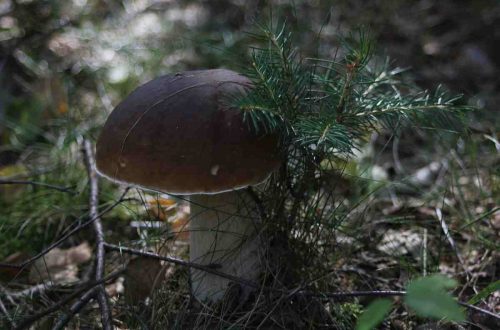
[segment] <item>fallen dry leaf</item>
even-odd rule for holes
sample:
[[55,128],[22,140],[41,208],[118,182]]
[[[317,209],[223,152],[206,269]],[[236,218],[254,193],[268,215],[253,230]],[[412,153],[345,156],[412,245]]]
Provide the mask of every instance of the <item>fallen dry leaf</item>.
[[420,249],[422,245],[422,235],[414,231],[410,230],[404,230],[400,231],[389,229],[384,235],[377,247],[378,250],[389,255],[396,256],[400,256],[405,255],[409,253],[416,257],[418,257],[420,253]]
[[68,249],[55,248],[48,253],[43,257],[37,260],[32,266],[30,270],[29,279],[31,283],[39,283],[49,280],[55,283],[69,283],[78,281],[78,265],[86,262],[90,260],[92,255],[92,251],[87,241],[79,245]]

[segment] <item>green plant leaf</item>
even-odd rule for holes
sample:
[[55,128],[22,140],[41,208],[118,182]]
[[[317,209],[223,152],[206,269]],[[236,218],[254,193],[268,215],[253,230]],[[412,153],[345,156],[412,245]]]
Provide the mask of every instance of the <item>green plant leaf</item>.
[[377,299],[370,304],[359,318],[358,318],[356,326],[356,330],[368,330],[373,329],[382,322],[387,314],[388,314],[392,307],[392,301],[388,299]]
[[456,301],[451,295],[446,292],[446,289],[451,289],[457,285],[456,281],[441,275],[434,275],[414,280],[408,285],[405,300],[406,304],[416,312],[419,316],[460,322],[465,320],[465,316],[463,311]]
[[475,304],[481,300],[485,298],[492,293],[500,290],[500,280],[496,280],[498,281],[491,283],[468,301],[469,304]]

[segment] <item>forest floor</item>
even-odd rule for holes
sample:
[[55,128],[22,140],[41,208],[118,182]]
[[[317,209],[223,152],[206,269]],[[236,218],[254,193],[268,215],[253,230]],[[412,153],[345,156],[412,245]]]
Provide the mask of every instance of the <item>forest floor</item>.
[[[239,56],[250,46],[247,32],[254,28],[254,19],[268,14],[269,3],[258,1],[187,2],[180,4],[169,1],[91,1],[43,2],[10,0],[0,6],[0,242],[0,262],[7,265],[31,261],[20,268],[0,267],[0,326],[10,328],[65,299],[73,292],[84,291],[84,284],[93,278],[96,243],[94,229],[81,226],[89,219],[89,172],[81,152],[86,140],[94,143],[108,112],[137,85],[161,74],[199,68],[226,67],[238,69]],[[369,137],[358,158],[349,162],[345,176],[332,175],[332,183],[343,205],[351,208],[345,224],[335,232],[335,253],[327,257],[333,268],[325,270],[328,291],[403,290],[410,279],[433,273],[445,274],[459,282],[452,292],[457,299],[494,313],[500,313],[499,267],[500,199],[500,47],[500,6],[497,1],[472,1],[458,4],[454,1],[352,1],[296,1],[294,6],[276,0],[273,13],[291,25],[302,53],[326,58],[334,56],[340,45],[339,37],[363,25],[376,40],[375,62],[389,57],[391,66],[404,68],[409,79],[421,88],[434,90],[440,85],[453,94],[464,94],[461,102],[477,109],[467,115],[468,133],[460,137],[407,129],[397,134],[381,130]],[[184,268],[141,257],[132,258],[116,251],[107,254],[105,274],[117,274],[105,284],[115,325],[121,329],[177,327],[187,324],[208,327],[217,318],[220,328],[259,326],[251,322],[230,324],[235,318],[222,312],[226,309],[197,306],[189,297],[188,272]],[[151,250],[159,254],[187,258],[189,209],[187,203],[171,196],[124,188],[100,179],[99,210],[107,242]],[[469,310],[467,322],[461,324],[423,319],[407,309],[399,297],[379,329],[500,329],[499,320],[476,310]],[[352,329],[360,313],[373,297],[362,297],[336,303],[329,301],[322,306],[335,318],[335,328]],[[261,327],[280,328],[306,326],[305,316],[290,315],[290,306],[285,304],[265,317]],[[93,327],[99,322],[101,306],[92,302],[70,325],[75,328]],[[40,316],[36,328],[52,327],[54,318],[66,314],[74,300],[70,299],[60,308]],[[144,218],[157,224],[158,228],[147,228]],[[66,235],[57,248],[45,250]],[[39,251],[47,251],[45,257],[33,260]],[[168,231],[168,240],[159,239]]]

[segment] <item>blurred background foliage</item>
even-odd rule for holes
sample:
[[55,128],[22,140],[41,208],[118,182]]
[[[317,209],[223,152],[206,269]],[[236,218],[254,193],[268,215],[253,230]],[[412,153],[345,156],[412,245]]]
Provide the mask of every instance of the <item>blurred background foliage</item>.
[[[462,278],[463,289],[459,294],[469,297],[498,276],[498,250],[500,182],[499,140],[500,66],[500,4],[494,0],[467,1],[393,0],[364,1],[360,0],[340,1],[219,0],[212,1],[130,0],[0,0],[0,180],[26,180],[66,187],[70,192],[63,193],[38,185],[0,185],[0,259],[18,260],[39,250],[87,215],[87,178],[82,164],[79,146],[83,137],[95,139],[106,117],[117,103],[138,85],[163,74],[192,69],[225,67],[240,70],[249,54],[255,23],[274,17],[287,22],[303,57],[333,58],[340,50],[341,37],[363,25],[376,41],[376,60],[384,62],[388,56],[393,67],[409,68],[406,76],[422,88],[434,89],[440,84],[453,93],[465,94],[465,103],[478,108],[468,120],[470,134],[467,139],[440,140],[421,131],[403,132],[395,139],[390,132],[381,131],[373,136],[360,157],[345,166],[346,177],[335,179],[338,192],[354,210],[360,200],[370,200],[357,219],[345,228],[348,234],[360,228],[364,230],[336,261],[338,268],[349,268],[348,257],[364,245],[389,244],[389,250],[397,249],[393,238],[405,234],[409,241],[424,226],[436,240],[427,271],[439,271]],[[411,272],[421,272],[421,260],[415,261],[413,248],[401,243],[408,250],[395,258],[406,271],[392,272],[393,262],[372,257],[373,265],[387,261],[387,269],[379,272],[381,277],[405,280]],[[129,206],[107,215],[108,235],[118,241],[132,237],[116,225],[119,221],[142,218]],[[457,262],[435,217],[435,208],[443,209],[462,258]],[[109,203],[118,195],[114,185],[102,181],[101,203]],[[337,276],[346,288],[356,287],[356,281],[344,275]],[[72,247],[90,235],[84,232],[64,243]],[[394,189],[390,183],[410,182],[403,190]],[[499,296],[490,296],[489,307],[498,303]],[[391,229],[395,231],[390,244],[384,240]]]

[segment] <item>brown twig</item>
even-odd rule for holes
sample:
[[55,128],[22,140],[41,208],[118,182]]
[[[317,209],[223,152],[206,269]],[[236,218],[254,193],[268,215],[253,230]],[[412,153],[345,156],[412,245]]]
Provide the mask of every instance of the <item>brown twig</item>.
[[13,298],[33,298],[34,295],[42,293],[55,287],[54,283],[50,282],[46,282],[44,283],[38,284],[23,290],[19,291],[7,291],[3,294],[5,294]]
[[[104,243],[106,249],[139,256],[161,260],[182,266],[196,269],[228,279],[237,283],[252,287],[258,289],[262,289],[260,285],[254,282],[222,272],[208,266],[186,261],[178,258],[163,256],[155,253],[142,251],[133,249],[127,247]],[[323,293],[319,293],[302,290],[293,293],[297,294],[322,298],[337,299],[360,296],[397,296],[404,295],[405,291],[359,291],[345,292]],[[264,291],[271,291],[289,294],[286,290],[275,289],[271,288],[264,288]]]
[[75,291],[71,294],[49,307],[29,317],[24,319],[15,329],[24,329],[29,328],[32,324],[38,320],[59,310],[71,301],[85,293],[93,289],[99,285],[103,284],[110,280],[114,279],[119,276],[124,272],[125,268],[121,268],[106,276],[98,281],[92,281],[88,282],[85,286]]
[[3,313],[11,327],[16,327],[16,323],[15,322],[10,315],[2,300],[0,298],[0,311]]
[[240,278],[223,272],[219,271],[212,267],[203,265],[196,263],[186,261],[178,258],[170,257],[159,255],[155,253],[150,252],[146,252],[112,244],[104,243],[104,247],[109,250],[113,251],[117,251],[121,253],[125,253],[150,258],[166,261],[170,263],[200,270],[225,278],[232,281],[256,288],[259,288],[259,285],[251,281]]
[[[102,279],[104,275],[105,256],[104,241],[104,234],[98,210],[98,179],[95,167],[95,161],[92,144],[88,140],[84,140],[83,147],[84,158],[90,184],[90,194],[89,198],[90,212],[90,217],[94,219],[93,224],[94,230],[96,234],[96,263],[95,278],[97,282]],[[104,330],[109,330],[113,328],[111,311],[109,305],[108,297],[105,290],[104,284],[100,284],[97,288],[97,298],[101,312],[101,321]]]
[[[286,290],[262,287],[258,284],[241,278],[224,273],[203,265],[186,261],[181,259],[170,257],[162,256],[154,253],[141,251],[121,246],[104,243],[105,248],[111,250],[134,255],[166,261],[175,264],[200,270],[228,279],[237,283],[245,285],[265,291],[276,292],[288,295],[299,295],[319,298],[322,299],[332,299],[339,300],[354,297],[381,297],[402,296],[406,295],[406,291],[390,290],[353,291],[345,292],[314,292],[306,290]],[[500,320],[500,316],[494,313],[472,305],[468,304],[464,302],[458,301],[459,304],[465,307],[485,314]]]
[[74,315],[75,315],[91,301],[95,298],[98,291],[98,287],[94,287],[92,290],[88,291],[84,294],[72,305],[67,313],[62,315],[53,326],[52,330],[59,330],[64,328],[69,322]]
[[40,182],[24,180],[10,180],[0,179],[0,185],[24,185],[39,186],[63,192],[74,194],[76,193],[75,191],[68,187],[64,187]]
[[14,305],[16,304],[11,293],[2,286],[0,286],[0,292],[8,301],[10,303]]
[[500,321],[500,315],[495,313],[481,308],[464,302],[458,301],[458,305],[459,304],[462,306],[467,308],[481,313],[487,315]]

